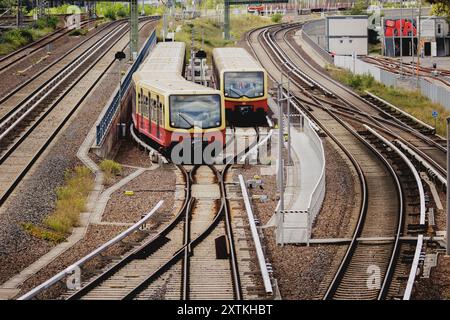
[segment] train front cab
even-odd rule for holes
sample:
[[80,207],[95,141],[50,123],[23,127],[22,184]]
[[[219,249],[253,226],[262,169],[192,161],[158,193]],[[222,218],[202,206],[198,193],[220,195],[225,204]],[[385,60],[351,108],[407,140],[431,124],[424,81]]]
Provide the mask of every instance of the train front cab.
[[138,132],[160,145],[165,152],[169,152],[181,141],[190,143],[192,147],[198,148],[199,141],[203,150],[213,142],[223,146],[225,142],[225,119],[224,100],[222,95],[218,94],[206,94],[202,95],[194,94],[181,94],[165,95],[146,88],[142,86],[135,86],[136,93],[133,102],[133,119],[134,125]]
[[267,92],[267,74],[263,71],[248,71],[230,72],[224,71],[220,78],[220,87],[223,94],[224,92],[226,113],[227,119],[231,119],[235,122],[244,121],[254,121],[259,122],[264,121],[266,115],[268,111]]

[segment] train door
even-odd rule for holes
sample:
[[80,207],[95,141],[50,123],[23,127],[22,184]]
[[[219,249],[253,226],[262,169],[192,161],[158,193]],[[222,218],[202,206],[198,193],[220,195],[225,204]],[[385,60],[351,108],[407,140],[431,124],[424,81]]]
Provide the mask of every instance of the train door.
[[156,135],[158,139],[160,136],[160,116],[161,118],[160,109],[160,104],[159,95],[157,95],[156,104],[156,126],[157,124],[156,131]]
[[141,87],[139,97],[139,106],[140,124],[140,128],[144,128],[143,108],[144,93]]
[[148,107],[148,120],[149,126],[148,130],[149,134],[151,134],[152,124],[152,106],[153,102],[150,90],[148,93],[148,99],[149,103],[147,107]]

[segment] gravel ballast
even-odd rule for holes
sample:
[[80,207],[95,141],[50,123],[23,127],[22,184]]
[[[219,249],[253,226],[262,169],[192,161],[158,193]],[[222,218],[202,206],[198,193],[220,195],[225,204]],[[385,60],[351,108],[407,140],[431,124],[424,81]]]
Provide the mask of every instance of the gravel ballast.
[[[116,63],[100,81],[97,86],[80,107],[50,146],[30,171],[22,182],[16,189],[13,196],[2,206],[0,213],[0,283],[2,283],[36,260],[54,246],[50,243],[33,237],[23,230],[19,223],[23,222],[30,222],[40,225],[45,217],[54,210],[55,200],[55,189],[63,183],[65,171],[77,165],[81,164],[76,155],[79,147],[84,140],[113,91],[117,87],[119,71]],[[152,23],[145,25],[142,34],[148,36],[153,27]],[[110,239],[115,232],[108,235]]]
[[[332,245],[313,245],[309,247],[298,245],[289,245],[280,246],[275,243],[274,228],[266,228],[264,230],[269,259],[274,269],[274,276],[278,282],[282,299],[315,299],[321,296],[321,284],[327,274],[335,271],[330,269],[335,259],[340,261],[343,250],[338,246]],[[326,194],[322,209],[318,215],[313,227],[313,238],[345,237],[353,230],[352,226],[358,211],[354,211],[355,201],[355,186],[353,170],[350,170],[348,162],[344,160],[341,154],[325,138],[324,142],[326,161]],[[252,189],[252,195],[264,194],[269,196],[269,200],[263,203],[258,200],[253,200],[255,212],[263,225],[267,223],[274,213],[278,199],[277,200],[276,176],[261,176],[264,183],[263,189]],[[258,167],[244,166],[241,172],[246,179],[251,179],[256,175],[261,175]]]

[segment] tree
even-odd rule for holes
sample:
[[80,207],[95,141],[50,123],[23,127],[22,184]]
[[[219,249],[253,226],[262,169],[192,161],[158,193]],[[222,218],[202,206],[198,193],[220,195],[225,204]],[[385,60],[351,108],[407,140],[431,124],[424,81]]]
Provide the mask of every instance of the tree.
[[350,14],[353,15],[357,15],[366,14],[368,6],[366,1],[364,0],[357,0],[354,4],[354,5],[350,11]]
[[438,16],[443,16],[447,18],[448,19],[450,19],[450,0],[436,1],[431,0],[430,2],[432,3],[432,14]]

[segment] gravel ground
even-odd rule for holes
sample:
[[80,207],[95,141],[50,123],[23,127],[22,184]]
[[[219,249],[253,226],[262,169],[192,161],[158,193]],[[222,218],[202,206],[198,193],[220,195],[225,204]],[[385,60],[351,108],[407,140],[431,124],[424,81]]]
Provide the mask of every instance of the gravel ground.
[[[62,183],[65,171],[80,163],[76,156],[78,149],[116,86],[118,82],[118,69],[115,65],[100,82],[99,85],[75,114],[46,152],[15,191],[13,196],[1,207],[0,220],[0,283],[2,283],[47,252],[52,248],[52,244],[32,237],[20,227],[20,223],[25,221],[40,224],[45,217],[54,210],[55,196],[55,188]],[[147,24],[142,33],[147,36],[152,28],[152,24]]]
[[419,300],[450,300],[450,276],[449,272],[450,268],[450,257],[446,256],[445,257],[445,253],[439,255],[437,268],[432,269],[430,278],[426,279],[420,279],[417,283],[414,288],[413,295],[414,299]]
[[[65,35],[51,43],[51,52],[47,57],[47,46],[41,49],[18,62],[11,67],[0,73],[2,75],[2,79],[7,81],[0,81],[0,97],[6,94],[15,87],[24,82],[33,76],[38,72],[58,59],[75,46],[83,41],[89,36],[96,33],[98,29],[93,29],[86,34],[86,36],[73,36]],[[88,28],[92,28],[91,24]]]
[[124,165],[134,166],[139,167],[151,167],[152,163],[146,151],[139,148],[136,144],[131,142],[131,140],[127,140],[126,142],[122,143],[119,148],[118,152],[114,160]]
[[[307,246],[290,245],[280,246],[276,245],[273,228],[264,229],[269,258],[274,268],[274,276],[278,281],[282,299],[315,299],[319,294],[320,285],[325,276],[329,271],[334,259],[341,259],[341,251],[338,246],[327,245],[306,247]],[[354,223],[350,221],[354,208],[354,185],[352,173],[340,154],[325,140],[324,146],[327,161],[326,172],[326,194],[322,209],[317,218],[313,230],[313,237],[317,238],[328,237],[343,237],[351,230],[350,226]],[[277,203],[276,192],[276,176],[262,176],[264,183],[263,190],[252,190],[252,194],[264,194],[269,195],[269,200],[265,203],[254,201],[255,214],[260,218],[262,224],[266,224],[274,212]],[[259,168],[247,166],[241,170],[246,179],[252,178],[255,174],[259,174]]]
[[[146,171],[112,194],[111,198],[108,203],[103,216],[103,221],[116,222],[130,222],[137,221],[143,214],[148,213],[150,209],[154,207],[159,200],[164,200],[164,210],[171,210],[174,202],[175,176],[173,169],[158,168],[150,171]],[[134,195],[128,196],[123,193],[128,190],[134,191]]]

